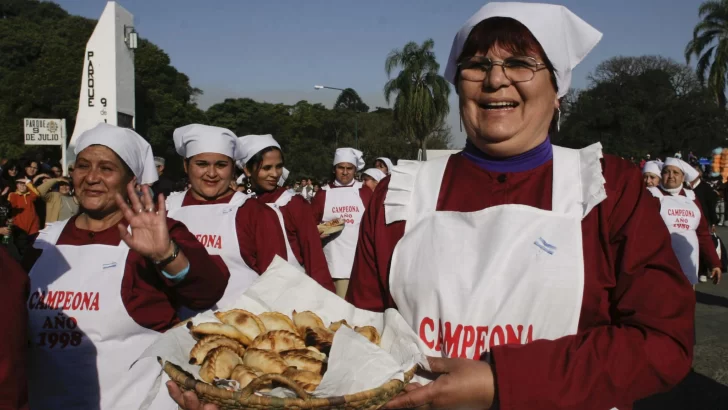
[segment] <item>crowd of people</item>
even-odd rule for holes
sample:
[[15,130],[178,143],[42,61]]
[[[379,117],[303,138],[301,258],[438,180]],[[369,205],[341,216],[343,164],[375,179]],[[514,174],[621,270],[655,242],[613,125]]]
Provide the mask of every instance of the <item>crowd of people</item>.
[[[444,75],[456,90],[467,146],[459,153],[423,162],[374,158],[369,168],[361,150],[338,147],[331,162],[331,181],[319,184],[306,177],[290,183],[285,153],[273,135],[236,135],[228,129],[198,123],[180,127],[171,136],[187,177],[182,186],[165,175],[166,159],[154,156],[147,140],[132,130],[102,123],[79,135],[69,179],[55,173],[39,174],[40,162],[4,163],[3,176],[10,210],[12,246],[0,246],[0,310],[15,313],[0,344],[0,407],[15,409],[217,409],[171,382],[159,389],[159,365],[152,359],[135,361],[157,336],[200,311],[230,306],[278,256],[303,269],[312,279],[360,309],[382,312],[393,307],[419,337],[419,349],[428,356],[429,370],[386,405],[390,408],[627,409],[637,400],[672,388],[685,377],[691,367],[694,339],[695,286],[701,273],[719,283],[723,265],[710,227],[716,224],[714,191],[693,166],[673,157],[639,166],[603,152],[599,143],[578,150],[551,145],[550,136],[559,131],[560,100],[569,90],[572,70],[600,41],[602,34],[563,6],[512,2],[488,4],[476,12],[456,35]],[[319,234],[318,224],[341,220],[345,229],[331,236]]]

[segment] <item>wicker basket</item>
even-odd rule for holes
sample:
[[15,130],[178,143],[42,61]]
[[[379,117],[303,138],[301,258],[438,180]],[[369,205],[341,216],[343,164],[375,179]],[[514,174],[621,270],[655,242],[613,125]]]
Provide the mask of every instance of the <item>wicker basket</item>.
[[[403,390],[405,386],[413,377],[416,367],[406,372],[404,381],[392,380],[377,388],[349,395],[325,398],[314,398],[309,395],[293,381],[279,374],[267,374],[260,377],[241,390],[234,392],[219,388],[198,380],[192,375],[171,362],[164,362],[159,358],[164,370],[175,383],[184,391],[194,391],[200,399],[206,402],[217,404],[222,410],[243,409],[249,410],[270,409],[361,409],[375,410],[381,407]],[[267,396],[255,395],[256,390],[271,381],[288,388],[296,393],[299,398],[280,398]]]

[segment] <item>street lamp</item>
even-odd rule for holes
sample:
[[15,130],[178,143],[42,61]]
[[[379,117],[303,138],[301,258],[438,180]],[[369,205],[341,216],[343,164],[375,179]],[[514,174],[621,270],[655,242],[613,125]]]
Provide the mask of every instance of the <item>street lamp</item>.
[[[358,149],[358,112],[355,108],[355,148]],[[339,88],[320,85],[316,85],[315,84],[314,89],[318,90],[325,89],[337,90],[342,92],[346,90],[344,89]]]

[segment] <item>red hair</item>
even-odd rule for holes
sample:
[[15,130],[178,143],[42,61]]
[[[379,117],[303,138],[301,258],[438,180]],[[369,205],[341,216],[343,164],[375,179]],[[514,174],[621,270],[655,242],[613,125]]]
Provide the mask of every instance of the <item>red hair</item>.
[[458,59],[458,63],[479,53],[484,55],[495,46],[504,50],[514,55],[538,57],[546,66],[549,71],[552,84],[556,91],[557,87],[555,75],[555,69],[538,41],[528,29],[521,23],[514,19],[505,17],[493,17],[484,20],[473,27],[465,43]]

